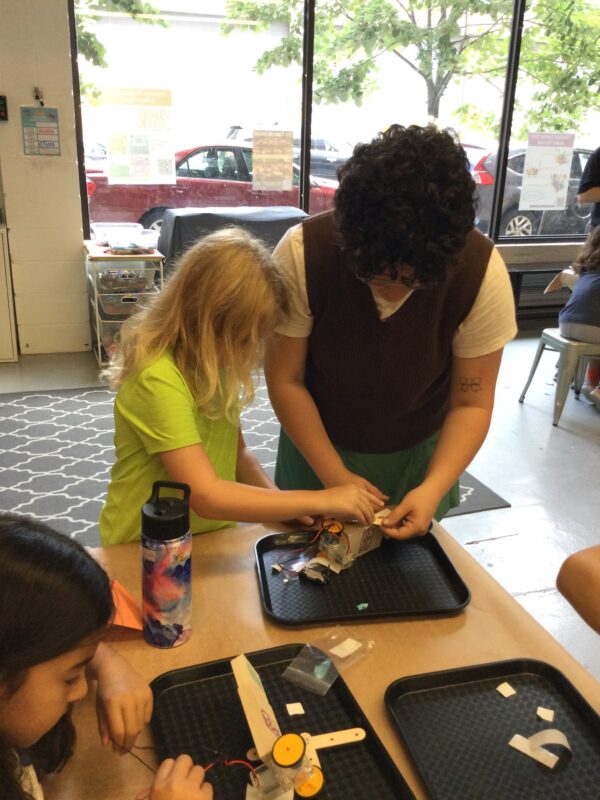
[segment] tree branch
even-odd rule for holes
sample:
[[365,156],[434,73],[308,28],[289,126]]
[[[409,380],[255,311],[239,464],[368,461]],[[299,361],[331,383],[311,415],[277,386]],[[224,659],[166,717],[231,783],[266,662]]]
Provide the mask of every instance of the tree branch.
[[399,58],[412,69],[423,78],[426,79],[427,75],[423,72],[415,65],[404,56],[397,50],[394,48],[390,51],[394,54]]

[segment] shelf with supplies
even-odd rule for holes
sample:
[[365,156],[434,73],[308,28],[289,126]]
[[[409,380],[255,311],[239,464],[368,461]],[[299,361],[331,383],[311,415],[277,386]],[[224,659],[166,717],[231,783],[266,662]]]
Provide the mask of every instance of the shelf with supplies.
[[118,337],[122,324],[156,293],[162,289],[164,260],[162,254],[155,249],[147,253],[124,254],[111,252],[109,248],[97,245],[94,241],[85,241],[85,260],[93,344],[97,359],[100,366],[106,365],[110,355],[118,345]]

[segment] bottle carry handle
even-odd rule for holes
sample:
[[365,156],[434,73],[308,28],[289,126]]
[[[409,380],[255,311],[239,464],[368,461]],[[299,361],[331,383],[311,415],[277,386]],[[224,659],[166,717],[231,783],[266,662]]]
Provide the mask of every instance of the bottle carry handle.
[[150,497],[148,502],[154,504],[158,502],[160,489],[164,488],[177,489],[183,491],[183,500],[188,503],[191,492],[190,486],[184,483],[172,481],[155,481],[153,484],[151,497]]

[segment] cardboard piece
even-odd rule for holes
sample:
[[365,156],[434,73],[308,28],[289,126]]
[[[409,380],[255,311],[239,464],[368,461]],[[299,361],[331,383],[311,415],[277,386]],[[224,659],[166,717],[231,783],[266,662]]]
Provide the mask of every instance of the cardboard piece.
[[269,702],[258,674],[243,653],[231,661],[232,670],[237,684],[238,693],[259,759],[263,761],[270,758],[274,742],[282,735],[273,710]]
[[355,558],[359,557],[372,550],[376,549],[381,545],[382,537],[382,532],[380,528],[377,524],[364,526],[347,522],[344,526],[344,532],[348,539],[349,547],[348,553]]

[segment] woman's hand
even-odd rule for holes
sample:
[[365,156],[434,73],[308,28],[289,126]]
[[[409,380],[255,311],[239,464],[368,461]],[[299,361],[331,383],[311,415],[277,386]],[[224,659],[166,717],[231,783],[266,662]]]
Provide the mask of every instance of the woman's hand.
[[106,644],[101,643],[98,647],[96,654],[89,667],[90,676],[97,679],[96,703],[99,733],[105,747],[112,741],[121,752],[130,750],[139,734],[150,720],[152,712],[153,700],[151,691],[148,685],[132,668],[126,660]]
[[343,520],[356,520],[363,525],[368,525],[373,521],[374,513],[384,506],[384,501],[368,489],[350,484],[320,491],[323,505],[321,515],[337,517]]
[[422,484],[406,494],[403,499],[382,522],[381,528],[384,535],[391,538],[404,539],[426,534],[439,502],[440,498]]
[[153,784],[151,788],[149,800],[212,800],[213,796],[212,786],[205,782],[205,770],[200,766],[195,766],[190,756],[181,754],[176,760],[170,759],[163,761],[158,770]]

